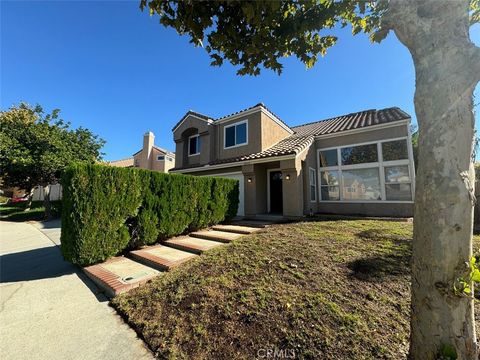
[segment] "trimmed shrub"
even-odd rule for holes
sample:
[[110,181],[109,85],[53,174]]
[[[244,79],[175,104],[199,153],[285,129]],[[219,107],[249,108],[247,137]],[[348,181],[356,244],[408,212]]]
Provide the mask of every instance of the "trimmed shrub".
[[238,181],[229,179],[168,174],[146,170],[96,165],[75,164],[65,170],[62,180],[63,193],[61,242],[63,256],[71,262],[84,266],[103,261],[125,250],[155,243],[160,240],[221,222],[236,215],[238,206]]

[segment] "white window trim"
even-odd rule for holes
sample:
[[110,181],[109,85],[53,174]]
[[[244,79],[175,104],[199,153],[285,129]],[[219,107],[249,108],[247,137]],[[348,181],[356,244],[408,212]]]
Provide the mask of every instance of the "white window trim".
[[[309,193],[309,198],[311,203],[316,203],[317,199],[317,178],[316,169],[309,167],[309,189],[308,187]],[[310,187],[313,185],[315,187],[314,195],[315,197],[313,200],[311,197]],[[314,176],[313,180],[313,184],[310,181],[310,173],[313,172]]]
[[[165,161],[165,155],[157,155],[157,161]],[[163,157],[163,159],[159,159],[159,157]]]
[[[394,138],[367,142],[345,145],[334,147],[321,148],[317,149],[317,167],[320,175],[322,171],[338,171],[339,200],[323,200],[321,192],[321,176],[317,177],[320,201],[324,203],[408,203],[410,204],[414,202],[413,200],[404,201],[396,200],[386,200],[385,178],[384,167],[395,166],[408,166],[410,179],[410,182],[404,182],[405,184],[409,183],[411,187],[412,199],[414,199],[414,182],[415,184],[413,165],[413,153],[411,147],[410,136],[407,136]],[[343,191],[343,179],[342,170],[368,169],[369,168],[377,168],[379,173],[381,200],[344,200]],[[370,144],[377,144],[377,148],[378,162],[349,165],[342,165],[341,156],[341,149]],[[383,161],[382,147],[382,143],[387,142],[402,140],[407,141],[408,159],[389,161]],[[321,167],[319,157],[321,151],[333,150],[337,149],[338,166]]]
[[[196,156],[200,154],[199,141],[200,135],[198,134],[194,134],[196,135],[189,136],[188,139],[188,155],[189,157],[194,156]],[[197,146],[198,152],[193,154],[190,154],[190,139],[195,137],[198,138],[197,141]]]
[[[224,126],[223,131],[223,149],[230,149],[242,146],[248,145],[248,118],[244,120],[240,121],[230,125]],[[235,127],[242,124],[245,123],[246,125],[246,142],[240,144],[234,143],[236,144],[232,146],[226,147],[226,129],[228,128]],[[235,131],[235,142],[236,142],[236,129]]]

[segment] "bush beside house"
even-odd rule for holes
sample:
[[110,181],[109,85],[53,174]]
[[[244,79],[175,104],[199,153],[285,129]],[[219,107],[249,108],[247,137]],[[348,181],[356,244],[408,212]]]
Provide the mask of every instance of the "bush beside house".
[[62,231],[61,239],[63,256],[69,261],[84,266],[103,261],[127,249],[152,244],[163,239],[214,224],[235,216],[238,205],[238,181],[228,179],[165,174],[146,170],[95,165],[76,164],[67,168],[62,179],[63,193]]

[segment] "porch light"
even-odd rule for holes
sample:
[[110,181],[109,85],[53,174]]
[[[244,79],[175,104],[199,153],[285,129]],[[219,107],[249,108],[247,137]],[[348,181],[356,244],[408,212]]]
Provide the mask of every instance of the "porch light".
[[250,176],[247,180],[248,183],[252,183],[252,179]]
[[286,180],[290,180],[290,176],[288,173],[285,177]]

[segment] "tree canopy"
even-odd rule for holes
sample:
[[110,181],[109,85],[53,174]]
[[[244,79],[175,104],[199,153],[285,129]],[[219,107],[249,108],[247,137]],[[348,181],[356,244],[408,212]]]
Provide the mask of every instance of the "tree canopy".
[[70,124],[59,117],[60,110],[56,109],[46,114],[40,105],[33,107],[21,102],[18,106],[13,105],[9,110],[0,112],[0,165],[1,171],[0,176],[4,186],[21,188],[29,191],[39,185],[45,186],[58,181],[62,171],[67,165],[73,162],[84,162],[93,163],[102,158],[101,149],[105,142],[86,128],[71,129]]
[[[213,66],[221,66],[226,59],[234,65],[239,65],[238,75],[259,75],[262,67],[281,73],[283,67],[279,60],[286,57],[295,56],[309,68],[314,66],[320,56],[324,56],[329,48],[339,40],[332,30],[337,26],[345,27],[350,24],[353,35],[362,32],[369,34],[372,41],[380,41],[388,34],[388,27],[382,26],[389,2],[385,0],[376,1],[354,0],[261,1],[189,1],[141,0],[140,5],[142,10],[148,8],[151,15],[158,14],[162,25],[174,28],[180,35],[188,35],[194,45],[203,47],[211,57]],[[480,21],[480,11],[479,0],[471,0],[471,22]]]

